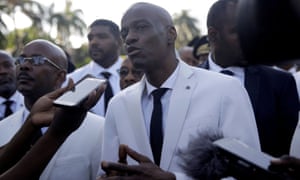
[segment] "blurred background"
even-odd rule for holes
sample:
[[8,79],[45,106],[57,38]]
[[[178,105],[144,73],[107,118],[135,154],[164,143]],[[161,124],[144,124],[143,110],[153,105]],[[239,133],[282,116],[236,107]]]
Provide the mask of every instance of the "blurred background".
[[[0,49],[4,49],[10,52],[15,56],[19,54],[22,46],[33,39],[40,38],[51,40],[64,48],[70,55],[77,68],[87,63],[89,59],[87,52],[87,37],[86,39],[87,28],[94,20],[102,18],[111,20],[120,25],[121,18],[123,14],[129,6],[138,1],[132,0],[121,1],[113,0],[108,1],[80,0],[41,0],[37,1],[27,0],[0,0]],[[203,0],[199,1],[195,0],[175,1],[148,0],[144,2],[150,2],[166,8],[172,16],[178,32],[178,38],[176,44],[177,48],[185,45],[195,37],[198,36],[206,35],[207,31],[206,26],[206,18],[209,8],[216,0]],[[121,54],[124,55],[123,51]]]

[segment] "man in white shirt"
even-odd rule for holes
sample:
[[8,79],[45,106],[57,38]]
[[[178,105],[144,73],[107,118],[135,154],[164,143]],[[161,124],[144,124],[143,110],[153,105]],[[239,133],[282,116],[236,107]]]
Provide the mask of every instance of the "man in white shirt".
[[[105,78],[108,82],[106,90],[104,94],[100,99],[96,105],[90,110],[99,115],[104,116],[105,114],[107,103],[110,97],[120,91],[119,83],[120,79],[119,76],[118,71],[121,66],[122,60],[119,55],[121,46],[121,40],[119,28],[115,23],[109,20],[101,19],[97,19],[90,25],[89,30],[88,36],[89,46],[89,54],[92,59],[92,61],[86,65],[69,74],[68,77],[70,77],[76,82],[80,80],[83,77],[88,74],[92,75],[98,78]],[[105,77],[106,75],[102,74],[104,71],[109,77]],[[109,90],[111,86],[111,92]]]
[[16,83],[15,66],[13,57],[7,52],[2,50],[0,50],[0,120],[6,117],[15,112],[22,107],[23,107],[23,97],[17,90]]
[[[21,54],[16,60],[16,66],[17,86],[19,91],[23,94],[25,107],[8,117],[0,121],[0,147],[10,141],[15,134],[23,125],[34,103],[42,96],[59,88],[65,80],[66,77],[67,61],[64,51],[56,45],[46,40],[37,39],[32,41],[25,45]],[[95,179],[97,171],[99,166],[100,160],[104,119],[103,117],[88,112],[84,121],[79,128],[70,135],[61,146],[48,164],[39,179],[56,180],[72,180]],[[42,129],[42,132],[38,129],[33,137],[32,135],[32,144],[44,133],[45,129]],[[45,122],[44,126],[48,126],[49,124]]]
[[236,26],[237,26],[236,17],[238,9],[238,0],[218,0],[210,9],[207,19],[207,24],[210,49],[209,59],[199,66],[214,72],[221,72],[228,75],[230,72],[231,77],[238,79],[242,86],[246,88],[251,101],[259,134],[260,142],[262,151],[276,157],[289,153],[290,145],[294,131],[296,127],[298,119],[299,103],[295,80],[291,74],[281,71],[275,70],[274,68],[260,65],[251,65],[245,57],[241,48],[238,34]]
[[[161,7],[148,3],[135,3],[123,15],[121,32],[128,55],[136,67],[144,70],[145,74],[141,80],[123,90],[111,99],[106,116],[104,131],[103,149],[101,158],[103,171],[99,170],[99,175],[103,175],[105,170],[107,176],[116,175],[114,171],[120,171],[120,175],[125,174],[137,179],[189,179],[181,167],[178,150],[186,147],[190,137],[205,129],[218,129],[227,137],[237,138],[259,151],[260,147],[253,111],[249,99],[245,90],[236,79],[198,68],[187,65],[178,59],[175,52],[175,44],[177,33],[169,13]],[[119,144],[125,144],[147,157],[125,152],[118,152]],[[124,158],[128,165],[124,164]]]

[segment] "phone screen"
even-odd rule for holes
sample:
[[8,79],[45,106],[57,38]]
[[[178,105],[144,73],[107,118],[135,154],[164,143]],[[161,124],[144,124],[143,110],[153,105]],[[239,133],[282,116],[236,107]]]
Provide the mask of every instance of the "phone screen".
[[100,87],[101,84],[106,82],[107,81],[103,79],[91,78],[85,78],[77,84],[76,84],[74,89],[69,91],[68,91],[54,101],[54,105],[59,106],[78,106],[83,100],[87,98],[90,93],[99,87]]

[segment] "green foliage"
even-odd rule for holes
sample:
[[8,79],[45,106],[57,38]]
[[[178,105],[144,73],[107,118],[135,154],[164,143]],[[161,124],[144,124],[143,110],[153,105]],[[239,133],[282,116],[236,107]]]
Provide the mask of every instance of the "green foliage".
[[[54,12],[54,4],[52,4],[48,7],[42,6],[41,1],[25,0],[0,0],[0,48],[8,50],[17,56],[25,43],[38,38],[51,40],[63,47],[69,52],[76,66],[79,67],[91,61],[88,54],[88,48],[86,44],[83,44],[79,49],[73,49],[71,45],[70,38],[71,35],[75,35],[84,36],[87,26],[81,17],[83,12],[78,9],[72,10],[72,0],[65,0],[65,7],[63,11],[59,12]],[[197,27],[198,20],[190,16],[188,10],[184,10],[179,14],[175,14],[173,20],[178,33],[176,44],[176,48],[186,45],[188,42],[196,36],[201,36],[201,32]],[[2,19],[2,15],[9,15],[15,24],[15,13],[20,12],[30,19],[32,23],[30,27],[23,29],[15,29],[7,33],[6,22]],[[50,34],[54,31],[58,32],[55,37],[51,37]],[[125,50],[121,48],[121,54],[126,54]]]
[[85,22],[81,19],[81,15],[84,13],[82,11],[78,9],[74,10],[71,9],[72,5],[72,1],[68,0],[66,0],[66,4],[65,8],[63,12],[55,12],[53,11],[54,7],[53,3],[48,10],[49,16],[47,20],[48,23],[50,24],[51,28],[55,28],[57,32],[57,36],[56,38],[58,43],[62,45],[67,49],[71,48],[70,35],[73,34],[83,36],[87,26],[86,26]]
[[[48,34],[42,31],[38,31],[35,27],[31,27],[23,29],[18,29],[7,34],[6,38],[8,43],[7,42],[6,49],[7,49],[11,51],[13,55],[17,55],[20,53],[20,49],[24,46],[23,45],[35,39],[44,39],[52,41],[54,41]],[[19,44],[19,48],[16,48],[16,44]]]
[[[50,34],[53,28],[57,29],[57,34],[55,38],[55,42],[60,45],[64,46],[65,49],[71,49],[70,35],[77,34],[83,36],[86,28],[86,25],[81,17],[82,11],[77,9],[78,10],[72,10],[72,0],[65,0],[66,4],[65,8],[63,12],[54,12],[54,3],[49,7],[45,7],[37,1],[27,0],[12,0],[1,0],[0,3],[0,47],[3,49],[13,49],[13,53],[18,53],[24,44],[24,42],[27,42],[36,38],[43,38],[51,40]],[[7,35],[5,32],[6,23],[3,21],[2,16],[4,14],[11,18],[15,25],[15,13],[20,12],[29,18],[32,22],[31,27],[23,30],[15,29]]]
[[74,63],[77,68],[82,66],[90,62],[92,60],[89,58],[88,51],[88,46],[87,44],[83,44],[80,48],[76,49],[73,49],[72,58]]
[[196,36],[200,36],[201,34],[201,32],[196,25],[197,25],[198,21],[198,20],[190,16],[188,11],[186,10],[181,10],[183,11],[179,14],[175,14],[173,19],[178,35],[177,34],[176,48],[178,48],[187,45],[189,41],[190,41]]

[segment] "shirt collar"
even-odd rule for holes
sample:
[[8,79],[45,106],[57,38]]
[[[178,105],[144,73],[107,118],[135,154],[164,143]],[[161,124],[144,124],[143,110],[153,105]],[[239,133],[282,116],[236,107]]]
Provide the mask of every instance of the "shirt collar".
[[209,66],[209,70],[216,72],[220,72],[222,70],[229,70],[233,72],[234,72],[234,74],[238,76],[242,76],[243,73],[244,75],[244,68],[235,66],[231,66],[229,67],[223,68],[215,63],[212,59],[211,57],[211,53],[210,52],[208,59]]
[[19,102],[23,102],[23,96],[17,91],[8,99],[1,97],[0,98],[0,104],[1,104],[7,100],[10,100],[14,102],[12,103]]
[[[175,83],[176,78],[178,75],[179,68],[179,64],[178,62],[176,69],[174,71],[169,77],[161,86],[160,88],[174,89],[173,88]],[[145,78],[146,84],[146,92],[148,96],[150,96],[152,92],[156,89],[158,89],[152,85],[148,82],[147,78]]]
[[90,66],[91,64],[91,70],[92,72],[90,73],[95,74],[99,75],[99,72],[110,72],[112,76],[119,76],[117,70],[118,72],[118,70],[121,66],[122,62],[122,58],[120,56],[118,59],[113,65],[106,69],[101,66],[94,61],[91,61]]

